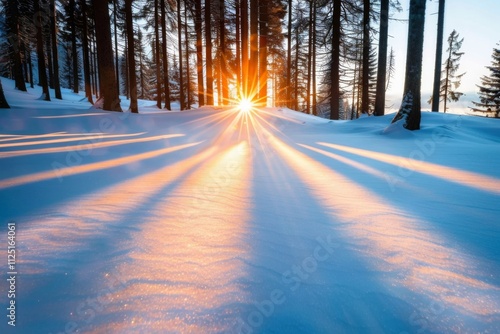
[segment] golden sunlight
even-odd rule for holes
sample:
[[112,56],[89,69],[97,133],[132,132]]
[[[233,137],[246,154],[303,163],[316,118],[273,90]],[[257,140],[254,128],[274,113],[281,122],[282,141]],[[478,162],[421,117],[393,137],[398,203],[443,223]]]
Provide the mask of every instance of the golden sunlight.
[[249,113],[254,107],[254,105],[251,99],[247,98],[242,98],[239,102],[239,104],[238,104],[240,112],[247,113]]

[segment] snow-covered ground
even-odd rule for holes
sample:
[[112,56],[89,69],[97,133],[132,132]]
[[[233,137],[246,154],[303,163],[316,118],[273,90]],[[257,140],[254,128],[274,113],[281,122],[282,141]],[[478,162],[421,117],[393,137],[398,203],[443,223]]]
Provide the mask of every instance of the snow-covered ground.
[[[39,333],[479,333],[500,332],[500,126],[499,120],[424,112],[421,131],[411,132],[389,125],[392,115],[332,122],[281,108],[268,108],[245,114],[234,108],[206,107],[191,111],[158,113],[153,102],[142,102],[143,114],[103,112],[82,101],[82,96],[64,92],[64,101],[40,102],[38,88],[27,93],[13,91],[13,81],[1,79],[12,109],[0,111],[0,192],[3,259],[0,304],[3,310],[0,332]],[[8,297],[7,223],[16,224],[16,297]],[[16,328],[8,326],[9,302],[15,298]]]

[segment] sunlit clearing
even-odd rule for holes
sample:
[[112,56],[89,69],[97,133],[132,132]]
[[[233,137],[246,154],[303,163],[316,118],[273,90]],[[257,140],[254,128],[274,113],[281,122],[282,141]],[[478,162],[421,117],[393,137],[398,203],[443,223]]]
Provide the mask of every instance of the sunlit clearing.
[[253,103],[250,99],[246,98],[242,98],[239,102],[239,108],[240,112],[247,113],[249,113],[253,108]]

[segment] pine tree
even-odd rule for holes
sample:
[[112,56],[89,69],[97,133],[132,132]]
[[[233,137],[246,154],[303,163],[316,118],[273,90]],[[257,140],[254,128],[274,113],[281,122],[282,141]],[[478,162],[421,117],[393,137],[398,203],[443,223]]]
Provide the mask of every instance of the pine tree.
[[475,111],[485,113],[489,116],[490,113],[494,113],[494,117],[500,118],[500,48],[494,48],[492,56],[492,65],[487,67],[492,73],[488,76],[481,77],[482,85],[478,85],[479,91],[478,93],[480,101],[472,103],[477,107],[471,109]]
[[[464,53],[459,51],[464,39],[459,39],[459,35],[454,29],[448,39],[448,56],[444,63],[444,68],[441,74],[443,78],[440,82],[439,96],[439,100],[444,102],[444,112],[447,112],[447,102],[458,101],[463,94],[456,90],[460,85],[462,76],[466,73],[457,74],[460,59]],[[433,97],[432,96],[429,102],[433,102]]]
[[[441,70],[442,50],[443,38],[444,22],[444,18],[445,0],[439,0],[439,5],[438,18],[436,47],[435,66],[434,81],[433,92],[432,96],[440,95],[440,91],[442,86],[441,79]],[[439,99],[433,100],[431,97],[432,105],[432,111],[439,112]],[[444,111],[446,112],[446,106]]]

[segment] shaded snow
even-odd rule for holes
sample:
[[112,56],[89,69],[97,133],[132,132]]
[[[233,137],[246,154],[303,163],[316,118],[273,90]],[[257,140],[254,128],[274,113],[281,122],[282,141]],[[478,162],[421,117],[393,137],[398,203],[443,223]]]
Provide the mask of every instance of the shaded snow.
[[[25,333],[383,333],[499,332],[500,324],[500,228],[498,224],[500,192],[500,124],[497,120],[423,112],[421,130],[412,132],[401,129],[386,130],[393,115],[340,122],[320,119],[284,108],[268,108],[245,115],[230,107],[207,107],[185,112],[160,112],[152,102],[141,101],[143,115],[97,111],[77,95],[64,91],[65,101],[38,102],[37,90],[26,93],[12,91],[13,82],[1,79],[12,110],[0,110],[0,193],[3,224],[16,221],[18,246],[18,331]],[[2,333],[10,331],[4,319],[0,326]],[[2,292],[0,304],[6,306],[7,296]]]

